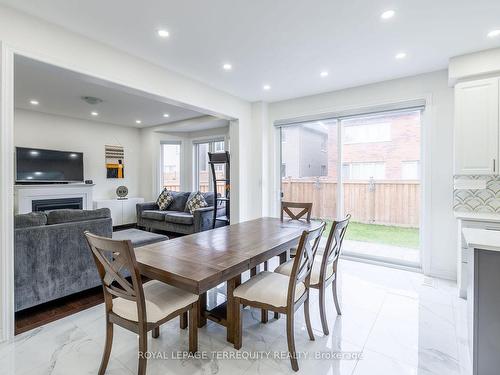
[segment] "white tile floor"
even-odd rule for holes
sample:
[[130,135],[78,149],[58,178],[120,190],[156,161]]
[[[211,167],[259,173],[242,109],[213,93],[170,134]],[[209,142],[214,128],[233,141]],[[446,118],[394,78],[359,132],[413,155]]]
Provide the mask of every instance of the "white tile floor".
[[[343,260],[341,264],[341,297],[343,312],[341,317],[336,317],[331,296],[328,301],[330,336],[323,336],[318,315],[317,294],[313,292],[311,313],[317,341],[309,341],[305,327],[302,308],[296,312],[296,349],[313,357],[317,353],[326,356],[332,353],[341,353],[344,359],[299,359],[300,372],[309,374],[400,375],[410,374],[441,375],[470,374],[465,317],[465,302],[457,297],[455,283],[425,277],[420,274]],[[104,311],[101,305],[18,336],[10,343],[0,345],[0,374],[62,374],[67,375],[96,374],[101,359],[104,331]],[[170,359],[151,359],[148,364],[148,374],[271,374],[292,373],[288,359],[233,359],[216,358],[217,353],[238,354],[225,340],[225,329],[211,322],[199,331],[199,347],[210,359],[171,359],[172,354],[187,349],[187,331],[179,330],[177,319],[162,326],[160,339],[149,339],[150,350]],[[246,308],[244,312],[243,346],[240,352],[253,356],[257,352],[286,352],[285,320],[270,319],[268,324],[259,324],[260,312]],[[137,354],[137,339],[135,335],[117,327],[112,354],[107,374],[136,374]],[[348,359],[349,355],[355,356],[359,352],[363,353],[361,359]],[[220,295],[213,295],[208,299],[224,298]]]

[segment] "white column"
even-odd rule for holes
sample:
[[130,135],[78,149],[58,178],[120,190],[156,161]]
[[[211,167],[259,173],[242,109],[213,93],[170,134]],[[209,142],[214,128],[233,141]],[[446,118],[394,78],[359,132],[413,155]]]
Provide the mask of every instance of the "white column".
[[14,293],[13,240],[13,211],[14,159],[13,116],[14,111],[13,68],[13,52],[4,43],[0,41],[0,342],[14,337]]

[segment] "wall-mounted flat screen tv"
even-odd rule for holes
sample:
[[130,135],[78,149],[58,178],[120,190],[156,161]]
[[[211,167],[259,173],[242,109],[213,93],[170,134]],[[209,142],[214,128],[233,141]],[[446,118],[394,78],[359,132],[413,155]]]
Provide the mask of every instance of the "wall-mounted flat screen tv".
[[50,150],[31,148],[16,147],[16,182],[82,182],[84,178],[83,153],[77,152]]

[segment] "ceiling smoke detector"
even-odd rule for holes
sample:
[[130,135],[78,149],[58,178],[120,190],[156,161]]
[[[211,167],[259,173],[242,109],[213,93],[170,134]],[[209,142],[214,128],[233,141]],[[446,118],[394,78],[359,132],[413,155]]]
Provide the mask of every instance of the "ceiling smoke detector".
[[103,102],[103,100],[99,98],[90,96],[82,96],[81,99],[85,101],[87,103],[91,105],[94,105],[99,104]]

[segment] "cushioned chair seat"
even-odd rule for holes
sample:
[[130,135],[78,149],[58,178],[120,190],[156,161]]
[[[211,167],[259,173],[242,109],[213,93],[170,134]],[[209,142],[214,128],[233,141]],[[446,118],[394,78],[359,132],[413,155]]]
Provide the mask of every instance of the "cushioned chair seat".
[[[311,273],[310,284],[313,285],[319,283],[322,258],[323,257],[316,257],[314,261],[313,266]],[[292,269],[294,260],[291,260],[277,267],[274,272],[285,275],[290,276]],[[328,279],[333,273],[333,262],[327,266],[326,279]]]
[[177,224],[192,225],[194,221],[194,218],[192,214],[185,212],[168,212],[165,218],[165,221],[171,223]]
[[[146,308],[147,321],[151,323],[156,323],[175,311],[188,306],[198,300],[198,296],[180,289],[158,281],[151,281],[143,284]],[[121,298],[114,298],[112,312],[126,319],[133,321],[138,321],[138,315],[136,302]]]
[[[234,296],[240,298],[263,303],[278,307],[283,307],[287,306],[288,287],[290,281],[289,277],[279,273],[265,271],[258,274],[239,286],[234,291]],[[301,282],[297,284],[295,294],[295,301],[299,299],[302,296],[306,289],[304,283]]]
[[142,217],[145,219],[147,219],[159,221],[165,221],[165,218],[168,212],[167,211],[151,210],[146,210],[142,212]]

